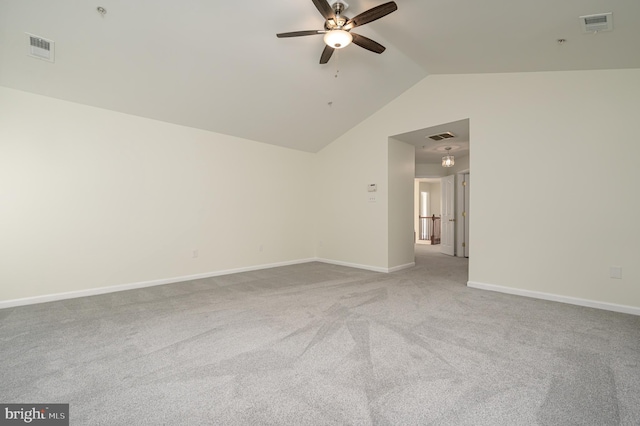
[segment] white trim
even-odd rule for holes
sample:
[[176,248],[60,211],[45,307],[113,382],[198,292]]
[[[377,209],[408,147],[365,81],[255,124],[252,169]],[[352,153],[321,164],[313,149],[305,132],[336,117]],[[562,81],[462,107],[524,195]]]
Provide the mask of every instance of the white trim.
[[319,262],[385,273],[394,272],[415,266],[415,262],[390,268],[383,268],[338,261],[328,259],[312,258],[308,258],[289,261],[216,271],[198,274],[139,282],[103,287],[44,295],[10,300],[0,301],[0,309],[50,302],[117,292],[187,281],[231,274],[245,272],[267,269],[284,266],[314,262]]
[[324,263],[355,268],[359,269],[368,270],[376,272],[387,273],[395,272],[413,267],[415,266],[415,262],[413,262],[389,268],[385,268],[366,265],[358,264],[351,263],[328,259],[316,259],[316,261]]
[[357,264],[329,259],[317,258],[316,261],[324,263],[355,268],[359,269],[368,270],[376,272],[386,273],[390,272],[389,268],[384,268],[366,265]]
[[388,272],[396,272],[402,270],[411,268],[415,266],[415,262],[411,262],[403,265],[399,265],[391,268],[388,268]]
[[319,260],[315,258],[304,259],[252,266],[204,273],[191,275],[161,279],[96,288],[51,294],[24,298],[10,300],[0,301],[0,309],[70,299],[136,289],[180,282],[231,274],[266,269],[283,266],[313,262]]
[[640,307],[629,306],[572,297],[554,294],[514,288],[471,281],[467,281],[467,286],[473,288],[521,296],[552,301],[593,308],[623,313],[640,316]]

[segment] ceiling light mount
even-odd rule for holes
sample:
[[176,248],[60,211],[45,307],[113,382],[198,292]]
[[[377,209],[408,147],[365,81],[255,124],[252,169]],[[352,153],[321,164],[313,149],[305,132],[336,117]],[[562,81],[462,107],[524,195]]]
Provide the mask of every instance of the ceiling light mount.
[[347,10],[349,7],[348,3],[345,2],[340,0],[336,0],[335,2],[331,3],[331,7],[334,11],[336,14],[340,14]]

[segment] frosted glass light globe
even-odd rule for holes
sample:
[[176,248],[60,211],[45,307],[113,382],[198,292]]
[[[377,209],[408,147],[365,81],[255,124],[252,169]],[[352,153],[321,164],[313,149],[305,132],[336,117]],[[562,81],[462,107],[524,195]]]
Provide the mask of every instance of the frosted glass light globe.
[[329,46],[336,49],[340,49],[345,47],[351,43],[353,39],[352,35],[348,31],[342,30],[331,30],[324,35],[324,42]]

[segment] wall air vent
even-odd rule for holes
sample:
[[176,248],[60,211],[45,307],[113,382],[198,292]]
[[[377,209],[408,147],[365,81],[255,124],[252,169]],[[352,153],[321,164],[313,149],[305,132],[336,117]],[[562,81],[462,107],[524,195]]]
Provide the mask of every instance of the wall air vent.
[[38,36],[27,33],[28,41],[28,56],[44,60],[51,62],[54,62],[55,42]]
[[583,33],[595,33],[605,31],[613,31],[612,13],[600,13],[602,14],[588,15],[579,17]]
[[429,136],[427,137],[435,141],[439,141],[445,139],[447,139],[455,137],[455,136],[453,133],[449,132],[444,132],[446,133],[437,134]]

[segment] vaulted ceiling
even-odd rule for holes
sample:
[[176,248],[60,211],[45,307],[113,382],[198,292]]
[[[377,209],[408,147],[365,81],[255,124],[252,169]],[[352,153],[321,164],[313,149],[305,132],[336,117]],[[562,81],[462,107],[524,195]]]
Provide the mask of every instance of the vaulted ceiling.
[[[636,0],[542,0],[523,2],[500,0],[396,0],[398,11],[359,28],[355,31],[384,45],[388,49],[379,56],[353,44],[336,52],[326,66],[318,63],[324,45],[321,35],[279,39],[274,34],[288,31],[322,29],[324,19],[310,0],[250,0],[244,1],[92,0],[0,0],[0,85],[93,106],[311,152],[321,149],[429,74],[522,72],[624,68],[640,68],[640,3]],[[27,33],[55,41],[55,63],[27,57],[28,41]],[[578,16],[612,12],[614,31],[589,34],[582,33]],[[349,0],[345,16],[354,16],[385,1]]]

